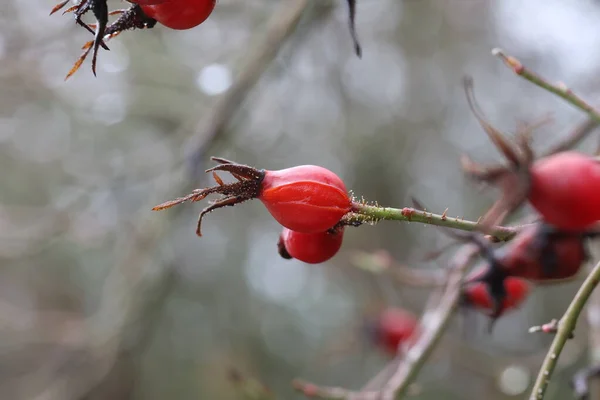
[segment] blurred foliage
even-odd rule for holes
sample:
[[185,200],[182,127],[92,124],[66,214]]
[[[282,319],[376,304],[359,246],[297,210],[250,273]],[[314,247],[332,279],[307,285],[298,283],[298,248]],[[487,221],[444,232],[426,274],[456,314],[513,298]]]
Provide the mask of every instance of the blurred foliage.
[[[387,362],[358,329],[365,313],[385,304],[401,305],[417,312],[423,308],[428,291],[399,286],[350,267],[352,251],[386,249],[400,262],[423,268],[437,268],[445,261],[422,263],[423,255],[447,241],[436,229],[410,224],[385,223],[348,230],[341,253],[325,265],[311,266],[281,259],[275,250],[279,228],[260,204],[253,202],[207,215],[202,239],[194,235],[198,203],[159,213],[150,212],[151,206],[205,184],[190,173],[186,159],[191,141],[221,95],[239,75],[245,58],[264,40],[265,24],[284,2],[269,0],[220,0],[210,20],[190,31],[172,31],[159,26],[151,30],[127,32],[110,42],[111,52],[100,51],[97,79],[91,74],[88,63],[68,82],[62,80],[90,36],[67,16],[48,16],[53,0],[2,0],[0,7],[0,397],[10,399],[232,399],[240,396],[227,377],[231,366],[263,382],[281,399],[295,398],[289,382],[298,374],[321,383],[358,388]],[[362,61],[355,57],[347,30],[347,12],[344,1],[309,8],[297,27],[212,147],[210,153],[272,170],[299,164],[319,164],[337,172],[356,195],[385,205],[406,206],[414,194],[434,210],[473,219],[490,203],[491,195],[479,192],[462,177],[457,158],[466,151],[478,160],[499,159],[467,108],[460,84],[463,74],[473,75],[479,100],[492,122],[504,130],[514,130],[518,121],[530,121],[553,111],[554,124],[535,135],[539,149],[567,132],[583,118],[577,111],[513,75],[488,53],[498,44],[535,70],[566,83],[593,102],[600,85],[597,75],[600,6],[594,1],[358,0],[357,27],[364,48]],[[549,342],[548,337],[527,335],[527,328],[562,314],[578,283],[539,289],[519,312],[500,319],[492,336],[485,334],[484,318],[457,318],[450,333],[420,377],[420,398],[504,399],[532,378]],[[586,334],[578,333],[561,358],[549,399],[569,398],[568,375],[584,362]]]

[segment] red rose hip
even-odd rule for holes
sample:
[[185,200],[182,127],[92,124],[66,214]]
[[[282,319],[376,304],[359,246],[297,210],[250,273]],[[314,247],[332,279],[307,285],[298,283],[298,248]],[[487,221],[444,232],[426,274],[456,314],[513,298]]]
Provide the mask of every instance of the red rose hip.
[[[187,196],[163,203],[153,208],[153,210],[162,210],[187,201],[199,201],[211,194],[222,194],[222,198],[214,202],[200,213],[196,232],[201,237],[201,223],[203,216],[215,209],[233,205],[256,198],[260,199],[272,216],[284,227],[299,233],[322,233],[335,227],[346,213],[351,212],[352,202],[342,180],[334,173],[322,167],[311,165],[303,165],[276,171],[261,170],[220,158],[211,158],[221,164],[205,171],[213,173],[217,186],[196,190]],[[218,171],[229,172],[238,182],[225,184],[216,173]]]
[[532,205],[543,217],[546,221],[560,229],[574,231],[585,229],[594,223],[600,220],[600,162],[589,156],[573,151],[567,151],[536,160],[530,168],[530,187],[528,199]]
[[508,311],[519,307],[527,297],[530,291],[530,284],[524,279],[513,277],[508,277],[502,282],[505,295],[501,302],[498,310],[495,310],[496,304],[489,286],[482,282],[467,283],[463,289],[463,303],[468,306],[483,311],[489,315],[495,314],[496,318]]
[[266,171],[259,198],[274,218],[283,226],[298,232],[310,233],[321,232],[333,227],[351,209],[351,202],[344,183],[336,174],[322,167],[311,165],[304,165],[276,171]]
[[332,258],[340,250],[343,240],[344,227],[338,229],[323,232],[311,233],[300,233],[284,228],[279,238],[278,245],[279,254],[284,258],[289,259],[293,258],[309,264],[316,264],[325,262]]
[[140,4],[143,11],[147,16],[156,20],[163,25],[172,29],[181,30],[190,29],[204,22],[210,15],[214,9],[216,4],[216,0],[173,0],[162,2],[159,0],[138,0],[137,3]]
[[587,252],[585,246],[585,238],[595,234],[592,232],[580,234],[560,231],[547,224],[534,224],[524,228],[512,241],[496,251],[496,263],[506,276],[515,276],[539,282],[568,279],[576,275],[587,258]]
[[531,146],[531,138],[532,126],[520,131],[514,140],[510,140],[486,120],[475,100],[472,79],[465,79],[465,87],[469,106],[482,127],[496,147],[506,158],[510,165],[485,166],[473,161],[465,155],[462,160],[463,167],[466,173],[477,180],[499,187],[502,193],[490,211],[480,222],[487,228],[491,227],[499,217],[514,211],[526,201],[535,208],[547,223],[563,231],[575,232],[589,229],[594,223],[600,220],[600,162],[593,157],[574,151],[561,151],[562,146],[555,147],[550,155],[537,159]]
[[406,345],[410,346],[418,338],[419,325],[417,317],[409,311],[399,308],[387,308],[381,312],[375,320],[369,322],[367,326],[372,336],[374,343],[390,355],[396,355],[400,346]]
[[173,1],[174,0],[126,0],[129,2],[135,4],[142,5],[140,6],[149,5],[154,5],[161,4]]

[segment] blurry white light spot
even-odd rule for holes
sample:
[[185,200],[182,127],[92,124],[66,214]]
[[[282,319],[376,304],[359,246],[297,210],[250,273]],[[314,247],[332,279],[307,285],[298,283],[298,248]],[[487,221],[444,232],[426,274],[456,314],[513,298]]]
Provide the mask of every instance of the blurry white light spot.
[[506,368],[500,375],[498,383],[499,389],[505,394],[511,396],[519,395],[525,392],[530,384],[531,376],[530,372],[525,367],[514,365]]
[[102,52],[102,59],[99,58],[99,65],[103,71],[110,73],[119,73],[127,69],[130,61],[129,54],[125,46],[117,41],[113,41],[115,42],[110,42],[110,46],[111,52]]
[[107,125],[112,125],[120,122],[125,118],[127,111],[123,96],[119,93],[107,93],[97,97],[92,107],[92,112],[96,120]]
[[232,77],[230,69],[227,66],[219,64],[212,64],[202,69],[198,75],[196,82],[199,89],[203,91],[206,94],[211,96],[220,94],[228,90],[232,83]]

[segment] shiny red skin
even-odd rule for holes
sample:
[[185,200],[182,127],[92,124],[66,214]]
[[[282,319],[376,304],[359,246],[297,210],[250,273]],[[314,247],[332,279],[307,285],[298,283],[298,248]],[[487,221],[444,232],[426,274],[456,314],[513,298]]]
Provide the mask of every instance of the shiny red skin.
[[[562,237],[551,237],[545,239],[550,246],[544,250],[542,241],[538,241],[542,225],[536,224],[525,228],[510,242],[504,247],[497,251],[498,262],[508,276],[514,276],[534,281],[546,281],[567,279],[576,275],[586,259],[586,252],[583,238],[578,236]],[[543,263],[553,259],[554,268],[550,269]]]
[[146,5],[154,5],[166,3],[174,0],[127,0],[131,3],[141,5],[139,6]]
[[377,343],[387,352],[393,355],[397,353],[399,346],[406,343],[409,345],[417,338],[419,325],[418,320],[415,315],[408,311],[398,308],[388,308],[381,313],[377,322]]
[[335,233],[324,232],[312,233],[300,233],[284,228],[280,236],[280,240],[288,253],[291,257],[309,264],[316,264],[325,262],[332,258],[340,249],[342,245],[344,232],[342,228]]
[[155,3],[156,0],[149,0],[155,4],[149,5],[144,5],[141,3],[148,0],[138,0],[144,13],[149,17],[154,19],[165,26],[175,30],[183,30],[190,29],[203,23],[210,15],[214,9],[216,4],[216,0],[171,0],[167,2]]
[[576,231],[583,230],[600,219],[600,163],[593,158],[584,154],[572,151],[558,153],[538,160],[530,167],[531,184],[529,200],[532,205],[543,217],[550,224],[563,230]]
[[[506,296],[503,300],[498,315],[500,315],[510,310],[518,308],[527,297],[531,290],[531,286],[525,279],[514,277],[508,277],[504,279],[504,287],[506,292]],[[485,312],[491,315],[494,311],[494,304],[493,299],[489,291],[489,286],[483,282],[472,282],[466,284],[463,290],[463,297],[465,304],[471,307]],[[486,267],[482,267],[472,273],[466,278],[466,282],[473,280],[480,276],[484,275],[486,271]]]
[[349,212],[352,206],[345,184],[336,174],[322,167],[311,165],[303,165],[276,171],[265,171],[265,176],[262,183],[259,198],[274,218],[283,226],[294,231],[304,233],[314,233],[323,232],[335,226],[345,214]]

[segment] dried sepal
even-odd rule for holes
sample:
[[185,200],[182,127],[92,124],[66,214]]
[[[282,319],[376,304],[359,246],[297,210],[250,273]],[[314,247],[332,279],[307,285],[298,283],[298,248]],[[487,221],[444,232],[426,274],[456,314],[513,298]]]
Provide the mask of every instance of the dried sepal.
[[[155,26],[157,21],[145,15],[139,5],[135,4],[128,9],[109,12],[106,0],[81,0],[80,2],[64,11],[64,13],[73,13],[77,24],[94,34],[94,40],[86,43],[83,47],[84,51],[67,74],[65,80],[69,79],[74,73],[78,71],[90,52],[92,52],[92,73],[96,75],[98,51],[100,47],[108,51],[109,49],[105,42],[113,38],[126,30],[151,28]],[[91,11],[96,19],[96,23],[92,24],[87,24],[82,21],[82,16]],[[58,4],[51,10],[51,15],[64,7],[70,1],[66,0]],[[111,24],[108,24],[108,17],[113,15],[119,15],[119,18]]]
[[467,175],[479,181],[498,187],[502,193],[500,197],[480,220],[480,227],[483,232],[488,233],[500,220],[520,207],[526,199],[530,188],[529,168],[535,159],[535,155],[531,147],[532,135],[533,130],[549,122],[549,117],[545,118],[532,124],[522,124],[519,128],[513,143],[487,121],[477,104],[473,91],[473,80],[468,76],[463,81],[469,107],[490,139],[509,162],[509,166],[500,165],[486,166],[476,163],[466,156],[462,157],[461,162],[463,169]]
[[465,173],[472,178],[480,181],[489,182],[493,182],[500,179],[507,170],[505,166],[486,166],[478,163],[474,161],[467,155],[463,155],[460,160],[462,168]]
[[349,16],[348,20],[350,33],[353,43],[356,55],[360,58],[362,57],[362,49],[358,37],[355,24],[356,10],[356,0],[347,0],[349,11]]
[[[207,169],[205,173],[211,173],[216,182],[215,186],[202,189],[197,189],[185,196],[162,203],[152,208],[153,211],[157,211],[164,210],[188,201],[195,202],[202,200],[212,194],[219,194],[223,196],[216,200],[200,212],[197,223],[196,234],[202,237],[201,228],[202,219],[205,215],[216,209],[228,206],[233,206],[257,197],[260,192],[260,187],[265,174],[264,170],[260,170],[246,165],[236,163],[222,158],[212,157],[212,160],[220,163],[220,165]],[[217,173],[217,171],[229,172],[238,181],[231,183],[225,183]]]
[[68,4],[70,0],[64,0],[53,7],[49,15],[52,15],[58,11],[66,6],[66,4]]
[[474,88],[473,79],[470,77],[464,77],[464,87],[467,100],[470,109],[490,139],[504,156],[515,166],[521,165],[522,161],[517,150],[500,131],[495,128],[489,123],[478,105],[473,92]]
[[498,177],[494,183],[500,188],[501,196],[481,219],[479,223],[483,232],[490,233],[493,227],[510,214],[518,209],[524,203],[527,198],[530,186],[530,178],[528,173],[523,171],[513,172],[507,171],[503,175]]

